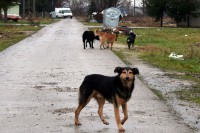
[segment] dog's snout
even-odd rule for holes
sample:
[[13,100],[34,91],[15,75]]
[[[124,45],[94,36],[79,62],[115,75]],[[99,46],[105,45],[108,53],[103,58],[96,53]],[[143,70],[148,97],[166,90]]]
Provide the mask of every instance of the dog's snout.
[[129,77],[126,77],[126,80],[129,80]]

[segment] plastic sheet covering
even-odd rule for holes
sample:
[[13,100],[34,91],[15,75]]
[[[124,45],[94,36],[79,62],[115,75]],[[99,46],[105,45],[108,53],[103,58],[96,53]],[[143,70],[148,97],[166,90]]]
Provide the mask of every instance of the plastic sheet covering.
[[103,12],[103,22],[104,28],[114,28],[118,26],[119,20],[119,16],[121,15],[121,11],[119,9],[112,7],[111,8],[105,9]]

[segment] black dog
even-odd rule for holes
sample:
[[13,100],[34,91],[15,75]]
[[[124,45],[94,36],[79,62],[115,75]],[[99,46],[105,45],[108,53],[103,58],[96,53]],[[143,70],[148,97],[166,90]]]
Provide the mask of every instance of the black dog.
[[[127,103],[131,97],[132,92],[134,88],[135,75],[139,75],[139,71],[137,68],[121,67],[116,67],[114,71],[118,73],[118,75],[111,77],[98,74],[94,74],[86,76],[79,89],[79,104],[75,112],[75,124],[77,125],[81,125],[78,119],[79,115],[81,111],[87,104],[89,102],[91,98],[95,98],[96,99],[99,106],[98,112],[99,116],[103,123],[107,125],[109,124],[105,119],[103,115],[103,106],[106,100],[113,104],[114,108],[115,116],[118,128],[120,131],[124,131],[123,125],[128,118],[127,105]],[[121,122],[120,118],[119,107],[121,104],[124,113],[124,117]]]
[[130,35],[127,37],[127,42],[129,50],[130,50],[130,49],[131,44],[133,48],[135,42],[136,36],[137,35],[133,32],[132,32],[128,34]]
[[87,41],[89,43],[90,47],[90,48],[94,48],[93,45],[94,39],[99,40],[99,36],[95,36],[94,32],[92,31],[84,31],[83,35],[82,36],[83,43],[84,49],[87,47]]

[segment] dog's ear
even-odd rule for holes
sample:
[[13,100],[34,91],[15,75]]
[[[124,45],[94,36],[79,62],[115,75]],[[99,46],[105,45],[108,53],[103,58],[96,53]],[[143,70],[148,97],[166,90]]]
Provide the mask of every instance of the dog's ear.
[[114,73],[118,72],[116,73],[121,73],[122,69],[121,67],[116,67],[114,71]]
[[135,75],[139,75],[139,70],[136,68],[132,68],[133,74]]

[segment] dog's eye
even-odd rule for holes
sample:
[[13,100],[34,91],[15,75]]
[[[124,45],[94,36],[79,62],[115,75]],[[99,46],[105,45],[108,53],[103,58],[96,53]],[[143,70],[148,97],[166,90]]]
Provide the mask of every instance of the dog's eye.
[[126,71],[121,72],[124,74],[126,74]]
[[129,74],[133,74],[132,70],[131,72],[130,70]]

